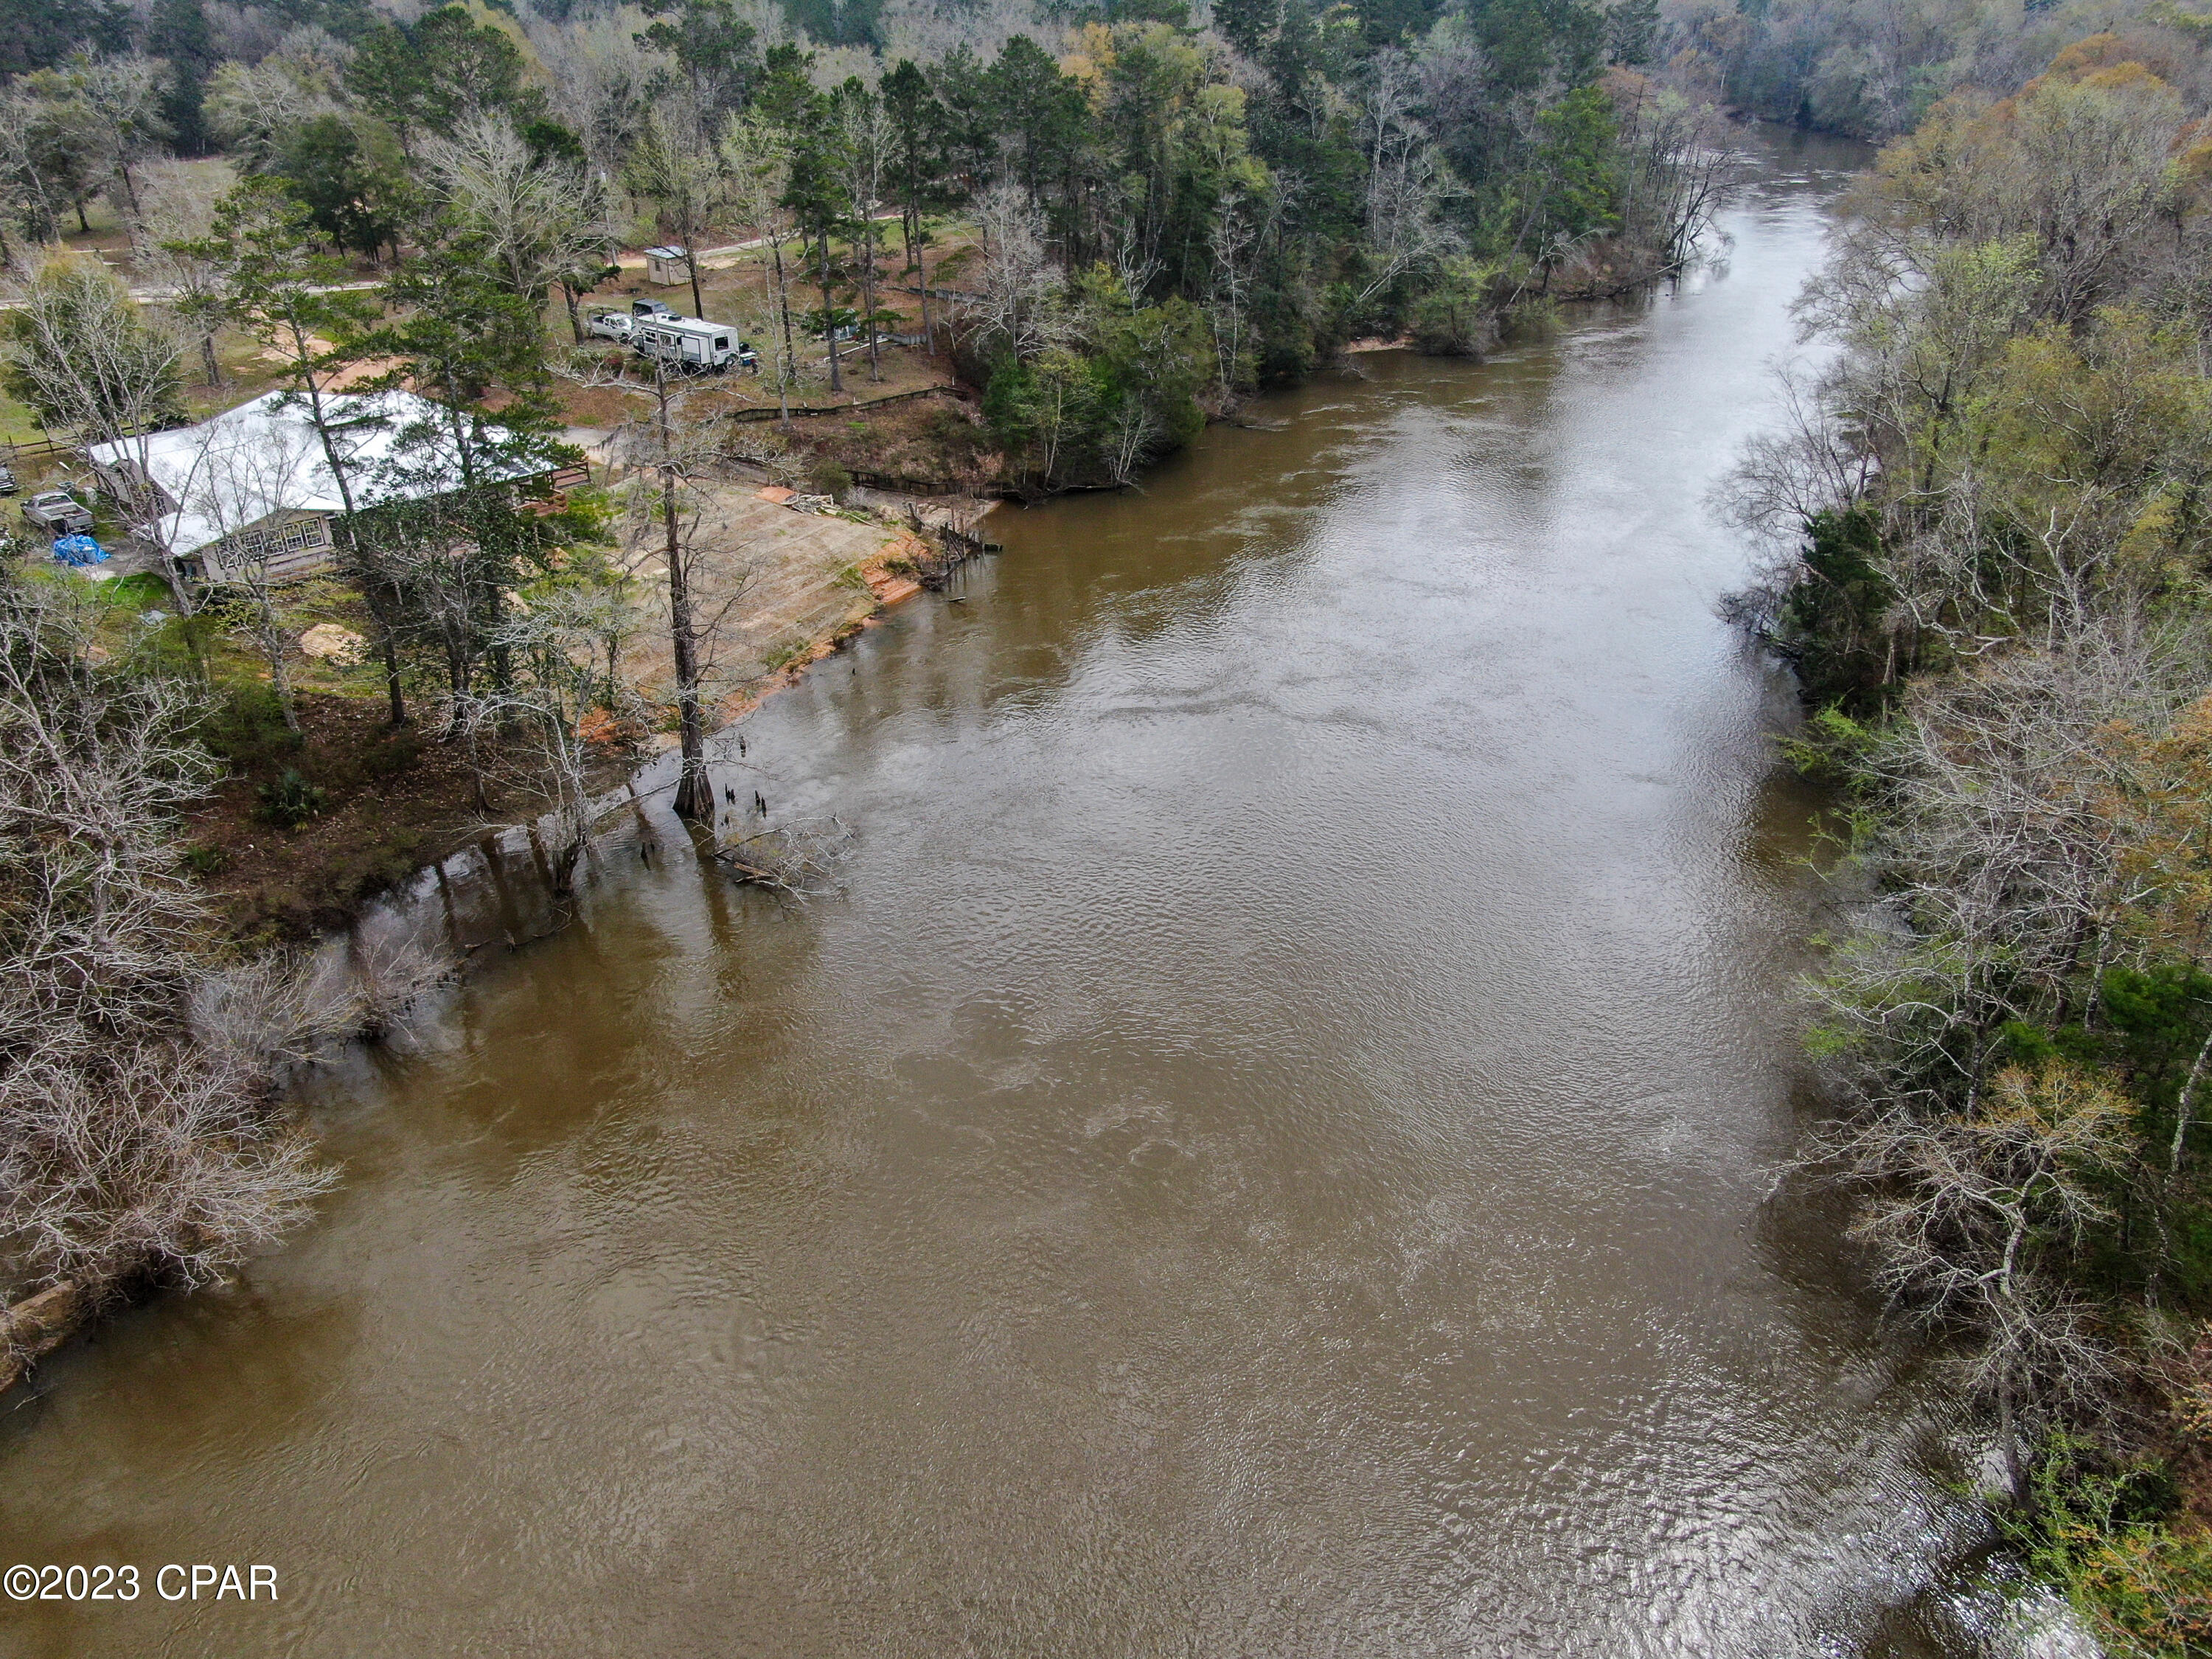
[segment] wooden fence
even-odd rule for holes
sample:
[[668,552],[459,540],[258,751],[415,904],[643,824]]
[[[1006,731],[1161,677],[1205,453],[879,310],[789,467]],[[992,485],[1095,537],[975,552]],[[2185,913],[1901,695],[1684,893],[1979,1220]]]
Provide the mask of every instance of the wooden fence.
[[928,479],[910,477],[855,469],[849,475],[855,484],[869,489],[918,496],[990,496],[1000,493],[994,488],[952,479]]
[[22,478],[58,464],[76,465],[82,462],[82,452],[73,446],[50,441],[20,444],[10,442],[5,446],[4,461]]
[[[793,407],[788,411],[792,419],[849,415],[875,408],[938,395],[957,395],[952,388],[933,386],[840,405]],[[731,411],[727,418],[735,422],[750,422],[783,419],[784,412],[780,407],[746,408]]]

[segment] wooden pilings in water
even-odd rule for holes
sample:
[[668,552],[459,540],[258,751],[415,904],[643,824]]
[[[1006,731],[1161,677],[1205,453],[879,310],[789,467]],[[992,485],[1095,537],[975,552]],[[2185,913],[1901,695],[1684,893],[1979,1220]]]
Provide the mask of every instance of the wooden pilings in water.
[[998,546],[976,532],[973,526],[981,520],[981,510],[964,519],[927,520],[918,505],[909,504],[905,511],[908,527],[915,540],[932,550],[933,556],[919,567],[915,579],[933,591],[944,589],[953,572],[973,558],[1000,550]]

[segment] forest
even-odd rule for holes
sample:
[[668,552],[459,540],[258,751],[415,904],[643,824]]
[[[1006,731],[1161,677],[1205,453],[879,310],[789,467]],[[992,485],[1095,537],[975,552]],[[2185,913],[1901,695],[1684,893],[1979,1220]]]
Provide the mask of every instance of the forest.
[[2064,45],[2021,82],[1950,90],[1886,149],[1855,191],[1825,271],[1797,302],[1815,356],[1783,386],[1787,421],[1750,448],[1729,488],[1729,505],[1776,549],[1767,580],[1735,602],[1740,617],[1795,665],[1810,716],[1791,753],[1839,791],[1836,923],[1810,994],[1813,1042],[1842,1105],[1805,1167],[1853,1195],[1854,1231],[1893,1308],[1931,1329],[1995,1424],[1999,1523],[2118,1652],[2203,1653],[2212,1637],[2212,1158],[2204,1114],[2212,1083],[2212,612],[2207,610],[2212,387],[2205,380],[2209,240],[2203,21],[2158,6]]
[[[650,226],[683,245],[775,231],[793,240],[790,286],[819,296],[812,318],[878,309],[879,289],[921,278],[933,225],[972,224],[984,257],[953,284],[981,314],[959,319],[963,373],[994,390],[993,423],[1041,483],[1111,472],[1125,456],[1158,453],[1255,386],[1299,376],[1354,337],[1411,334],[1436,351],[1477,350],[1499,321],[1561,294],[1621,287],[1679,266],[1706,222],[1711,201],[1710,112],[1650,75],[1658,18],[1650,4],[1510,3],[1445,11],[1235,4],[1200,28],[1182,5],[1070,14],[843,9],[833,21],[695,0],[655,12],[440,9],[405,21],[328,5],[299,19],[191,3],[113,27],[12,80],[0,118],[0,183],[18,234],[34,247],[105,196],[155,250],[176,240],[159,221],[194,205],[142,201],[141,176],[163,156],[216,155],[297,203],[329,251],[401,268],[456,232],[534,236],[538,266],[514,265],[507,287],[526,303],[589,271],[590,255]],[[491,200],[484,174],[503,166],[508,198]]]

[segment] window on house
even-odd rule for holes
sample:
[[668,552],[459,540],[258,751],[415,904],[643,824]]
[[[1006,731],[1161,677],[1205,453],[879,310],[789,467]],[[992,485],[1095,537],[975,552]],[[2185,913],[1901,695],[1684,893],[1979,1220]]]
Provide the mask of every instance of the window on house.
[[292,520],[278,526],[253,527],[228,538],[228,544],[239,560],[274,560],[329,546],[329,533],[326,520],[313,517]]

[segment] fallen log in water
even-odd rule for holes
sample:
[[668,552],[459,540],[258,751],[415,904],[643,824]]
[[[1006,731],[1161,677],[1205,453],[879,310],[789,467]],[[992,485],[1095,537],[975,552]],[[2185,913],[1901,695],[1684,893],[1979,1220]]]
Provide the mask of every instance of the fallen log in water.
[[799,897],[819,896],[836,890],[840,868],[855,842],[854,832],[835,817],[756,833],[714,850],[714,858],[732,878],[742,884],[764,886]]
[[82,1325],[90,1310],[90,1300],[81,1285],[65,1280],[0,1312],[0,1392],[5,1392],[33,1363],[60,1345]]

